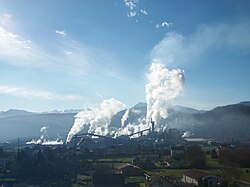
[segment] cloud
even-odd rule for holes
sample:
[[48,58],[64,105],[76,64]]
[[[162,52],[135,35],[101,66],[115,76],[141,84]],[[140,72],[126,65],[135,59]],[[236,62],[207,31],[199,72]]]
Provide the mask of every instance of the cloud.
[[140,12],[145,15],[149,14],[148,13],[145,9],[141,9]]
[[135,11],[131,11],[127,13],[128,18],[129,17],[133,17],[137,15],[137,12]]
[[[146,15],[149,13],[144,9],[140,9],[139,4],[139,0],[125,0],[123,1],[126,7],[128,8],[127,17],[131,17],[129,18],[133,17],[141,15],[140,14],[140,13],[144,15]],[[138,22],[138,20],[135,21]]]
[[169,22],[171,23],[165,21],[164,22],[156,24],[155,27],[155,28],[160,29],[158,28],[164,27],[168,28],[174,23]]
[[229,52],[233,54],[237,54],[241,53],[248,54],[250,53],[250,35],[249,37],[250,29],[250,22],[243,22],[235,24],[226,24],[208,25],[204,25],[198,28],[194,34],[187,37],[179,33],[175,32],[168,32],[162,40],[155,46],[151,52],[151,58],[152,62],[157,63],[168,64],[173,64],[177,65],[196,62],[199,61],[199,58],[203,57],[209,53],[213,53],[219,51]]
[[7,26],[11,24],[11,22],[13,15],[8,13],[2,13],[0,16],[0,25],[2,25]]
[[6,31],[3,27],[0,26],[0,57],[6,57],[10,59],[22,58],[23,60],[27,60],[31,58],[35,58],[34,53],[32,53],[30,49],[32,48],[32,42],[18,35],[11,32]]
[[135,9],[137,6],[137,2],[138,4],[139,0],[124,0],[125,5],[131,10]]
[[21,87],[10,86],[0,85],[0,94],[6,94],[18,97],[21,97],[30,99],[34,99],[51,100],[73,100],[80,99],[80,97],[76,95],[63,95],[45,90],[35,90],[27,88]]
[[41,48],[35,44],[35,43],[28,39],[18,34],[8,31],[3,27],[0,26],[0,59],[5,63],[9,63],[13,65],[20,66],[33,67],[31,68],[42,67],[52,67],[54,66],[50,63],[55,60],[54,55],[51,55],[52,53]]
[[60,31],[59,30],[55,30],[55,33],[58,34],[58,35],[63,37],[67,35],[65,31],[64,30]]
[[70,55],[72,55],[72,51],[69,51],[65,50],[65,54]]
[[[108,77],[113,77],[121,79],[120,74],[116,68],[116,65],[114,57],[112,53],[108,51],[97,47],[93,48],[88,46],[82,45],[81,43],[67,35],[67,37],[61,37],[54,41],[52,40],[44,46],[28,39],[15,33],[7,31],[6,29],[0,26],[0,59],[5,63],[9,63],[13,65],[19,66],[23,66],[31,68],[37,68],[52,69],[58,71],[88,75],[86,74],[97,74]],[[67,33],[64,31],[57,31],[63,34]],[[52,48],[54,50],[49,50]]]

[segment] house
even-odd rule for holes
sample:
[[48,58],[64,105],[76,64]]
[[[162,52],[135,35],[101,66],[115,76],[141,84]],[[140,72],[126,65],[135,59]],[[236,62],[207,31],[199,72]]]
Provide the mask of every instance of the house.
[[121,174],[94,174],[93,177],[93,186],[96,187],[124,187],[125,185],[125,176]]
[[146,177],[146,180],[145,187],[175,187],[175,185],[173,184],[166,178],[162,176],[157,175],[157,176],[150,177]]
[[201,170],[196,169],[192,169],[184,173],[182,178],[182,182],[189,184],[191,184],[195,186],[201,186],[201,185],[205,187],[212,187],[217,185],[218,179],[217,177],[206,172]]
[[171,146],[170,153],[171,151],[171,156],[172,158],[175,157],[179,158],[183,156],[185,152],[185,147],[183,146],[173,146],[172,148]]
[[121,172],[118,172],[126,176],[141,176],[145,173],[143,171],[140,167],[127,163],[122,165],[121,165],[116,168]]

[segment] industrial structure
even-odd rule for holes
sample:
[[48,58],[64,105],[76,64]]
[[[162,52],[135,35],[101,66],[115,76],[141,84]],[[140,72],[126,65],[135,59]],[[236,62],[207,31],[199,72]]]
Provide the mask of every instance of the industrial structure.
[[111,136],[107,136],[91,133],[81,133],[74,135],[70,144],[75,146],[76,147],[82,146],[83,144],[86,146],[90,146],[91,142],[93,144],[103,144],[103,146],[108,145],[129,144],[130,144],[132,140],[134,144],[136,142],[139,144],[151,144],[155,142],[160,142],[170,144],[175,144],[180,142],[181,140],[181,136],[180,132],[176,129],[170,129],[166,132],[156,132],[155,129],[155,123],[151,118],[150,123],[150,128],[145,129],[135,132],[132,133],[128,135],[124,135],[114,138]]

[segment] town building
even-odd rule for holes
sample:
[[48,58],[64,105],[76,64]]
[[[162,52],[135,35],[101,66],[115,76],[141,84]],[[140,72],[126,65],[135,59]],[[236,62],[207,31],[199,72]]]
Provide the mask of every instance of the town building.
[[206,172],[201,170],[196,169],[192,169],[184,173],[182,178],[182,182],[186,183],[187,184],[191,184],[195,186],[201,186],[201,185],[205,187],[212,187],[217,185],[218,179],[217,177]]
[[122,174],[126,176],[141,176],[145,173],[143,171],[140,167],[127,163],[122,165],[121,165],[116,168],[120,171],[121,175]]

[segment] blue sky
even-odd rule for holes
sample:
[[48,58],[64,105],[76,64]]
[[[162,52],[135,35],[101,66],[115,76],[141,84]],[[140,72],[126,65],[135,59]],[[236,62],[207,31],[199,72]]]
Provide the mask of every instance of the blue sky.
[[101,100],[113,97],[122,101],[129,107],[140,101],[145,101],[145,76],[153,59],[158,59],[170,69],[179,68],[185,70],[185,84],[184,89],[180,96],[176,99],[175,103],[199,109],[210,109],[218,105],[224,105],[249,100],[250,86],[250,78],[249,74],[250,66],[250,2],[246,0],[235,1],[231,0],[212,0],[208,1],[194,0],[189,1],[151,0],[58,0],[45,0],[39,1],[27,0],[23,1],[15,0],[0,0],[0,110],[7,110],[11,108],[16,108],[34,111],[47,111],[55,109],[62,110],[72,108],[83,108],[98,104]]

